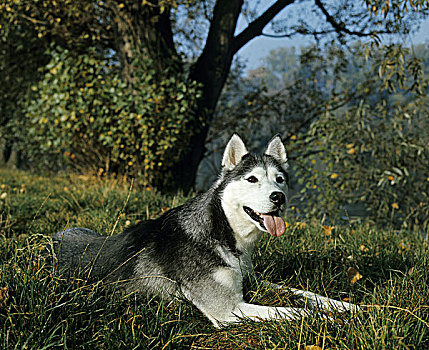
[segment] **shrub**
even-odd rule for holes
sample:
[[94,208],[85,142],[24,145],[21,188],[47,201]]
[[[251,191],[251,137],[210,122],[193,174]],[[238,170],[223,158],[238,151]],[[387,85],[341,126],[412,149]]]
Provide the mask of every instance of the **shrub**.
[[388,108],[385,103],[378,103],[375,108],[363,103],[340,112],[332,113],[328,112],[313,123],[307,135],[295,146],[299,149],[304,142],[312,155],[299,168],[299,176],[303,185],[301,199],[310,202],[314,212],[318,211],[336,217],[345,206],[360,203],[367,211],[369,218],[381,225],[390,224],[420,231],[429,229],[429,179],[427,169],[429,169],[429,134],[424,131],[429,129],[428,108],[428,98],[423,98],[407,104],[399,104],[394,108]]
[[26,125],[28,129],[21,141],[21,148],[30,160],[41,165],[55,168],[66,165],[82,170],[92,170],[101,173],[123,173],[140,177],[148,185],[163,186],[169,179],[169,174],[166,170],[180,158],[182,151],[188,147],[190,138],[194,131],[187,127],[193,116],[189,117],[199,95],[197,84],[183,80],[180,74],[167,71],[163,77],[155,76],[155,71],[150,69],[151,62],[147,60],[135,61],[135,85],[131,88],[123,84],[116,61],[106,53],[93,48],[86,53],[77,55],[65,49],[55,48],[50,52],[51,58],[42,81],[33,88],[39,96],[28,104]]

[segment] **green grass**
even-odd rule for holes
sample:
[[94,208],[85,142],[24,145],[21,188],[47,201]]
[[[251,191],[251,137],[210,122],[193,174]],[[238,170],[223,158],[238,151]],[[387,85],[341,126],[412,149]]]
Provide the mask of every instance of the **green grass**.
[[[424,349],[429,347],[429,276],[428,241],[415,234],[404,232],[381,231],[368,225],[352,227],[337,227],[331,231],[316,222],[303,225],[291,222],[284,235],[276,239],[266,236],[255,253],[255,268],[265,279],[285,285],[313,291],[331,297],[350,300],[362,305],[363,311],[355,316],[333,315],[337,322],[329,323],[316,317],[294,322],[287,321],[252,323],[248,322],[220,330],[213,328],[208,320],[187,301],[176,301],[167,305],[155,297],[150,299],[136,294],[124,295],[96,284],[84,284],[81,279],[63,280],[46,265],[40,254],[52,234],[67,227],[82,226],[107,234],[120,233],[126,225],[144,219],[158,216],[163,210],[182,203],[187,199],[183,196],[166,196],[124,181],[100,179],[87,176],[40,177],[25,172],[0,169],[0,347],[5,349],[92,348],[110,349],[155,348],[235,349],[240,348],[264,348],[309,349],[313,346],[330,349]],[[253,285],[245,297],[252,302],[267,305],[298,305],[294,299]],[[354,284],[350,283],[346,272],[352,266],[364,276]]]

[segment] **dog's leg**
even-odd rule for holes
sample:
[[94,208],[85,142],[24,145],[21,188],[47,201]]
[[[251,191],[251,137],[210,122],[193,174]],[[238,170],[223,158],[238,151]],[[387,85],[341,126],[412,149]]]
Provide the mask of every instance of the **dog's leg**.
[[300,290],[293,288],[288,288],[293,294],[298,296],[304,299],[311,304],[323,310],[334,312],[348,312],[355,313],[361,311],[361,308],[357,305],[350,303],[336,300],[326,297],[320,295],[312,292]]
[[285,307],[273,307],[258,305],[251,304],[244,302],[239,302],[236,306],[232,312],[227,322],[240,322],[242,318],[249,319],[254,321],[273,320],[277,320],[281,319],[290,320],[294,320],[299,319],[303,317],[309,316],[311,313],[307,310],[301,308]]
[[295,295],[306,300],[307,302],[316,307],[326,311],[335,312],[350,312],[354,313],[362,310],[358,305],[350,303],[336,300],[311,292],[288,287],[284,287],[267,281],[260,281],[264,286],[274,290],[278,290],[286,292],[291,292]]
[[315,315],[314,310],[302,308],[288,307],[274,307],[251,304],[243,301],[237,303],[232,309],[232,311],[228,311],[224,309],[220,310],[211,305],[208,307],[197,303],[193,300],[194,304],[208,317],[217,328],[229,325],[235,323],[241,323],[245,319],[258,322],[262,321],[279,320],[286,320],[290,321],[295,320],[299,320],[313,315],[319,319],[330,321],[335,321],[330,316],[322,314]]

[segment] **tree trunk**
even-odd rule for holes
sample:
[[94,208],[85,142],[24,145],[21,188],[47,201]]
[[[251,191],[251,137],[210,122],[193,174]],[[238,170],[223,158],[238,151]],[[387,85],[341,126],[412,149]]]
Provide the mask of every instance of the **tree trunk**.
[[[175,170],[178,187],[187,192],[194,187],[198,167],[205,153],[205,142],[219,97],[229,72],[235,52],[234,41],[234,33],[236,28],[236,24],[243,4],[243,0],[218,0],[215,6],[212,20],[205,47],[201,55],[191,70],[189,78],[202,84],[202,96],[198,104],[196,113],[202,118],[196,118],[193,127],[195,132],[191,139],[191,146],[178,163]],[[204,121],[202,126],[200,120]]]
[[172,31],[168,7],[161,12],[157,2],[153,1],[151,6],[145,5],[139,0],[128,0],[122,1],[108,0],[106,3],[113,16],[113,22],[115,25],[115,45],[120,61],[122,69],[122,76],[127,85],[132,88],[135,81],[135,76],[133,66],[134,59],[138,58],[142,60],[149,59],[151,60],[150,66],[160,73],[171,67],[180,69],[178,62],[178,56],[174,46]]

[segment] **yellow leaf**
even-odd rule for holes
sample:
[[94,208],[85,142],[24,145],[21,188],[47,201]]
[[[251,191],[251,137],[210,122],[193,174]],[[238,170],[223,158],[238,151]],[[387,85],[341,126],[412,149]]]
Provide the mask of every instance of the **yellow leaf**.
[[363,277],[359,272],[359,271],[352,267],[349,267],[348,271],[347,272],[348,278],[351,284],[353,284],[355,283]]
[[407,248],[405,244],[403,243],[405,242],[400,242],[398,245],[398,249],[399,247],[400,251],[404,251],[408,249]]
[[336,227],[332,226],[323,225],[322,228],[324,234],[329,236],[330,235],[332,234],[332,230]]
[[392,208],[395,209],[399,209],[399,207],[398,202],[397,204],[396,202],[392,204]]
[[348,151],[348,153],[352,155],[353,154],[355,153],[355,148],[350,148]]
[[304,222],[297,222],[296,225],[297,228],[299,229],[303,229],[308,225]]
[[332,179],[336,179],[339,175],[336,173],[332,173],[330,177]]
[[305,350],[322,350],[322,348],[316,345],[306,345]]
[[3,287],[1,288],[0,289],[0,308],[1,306],[5,306],[8,304],[10,297],[10,289],[7,287]]
[[359,246],[359,250],[363,252],[367,252],[370,250],[362,244]]

